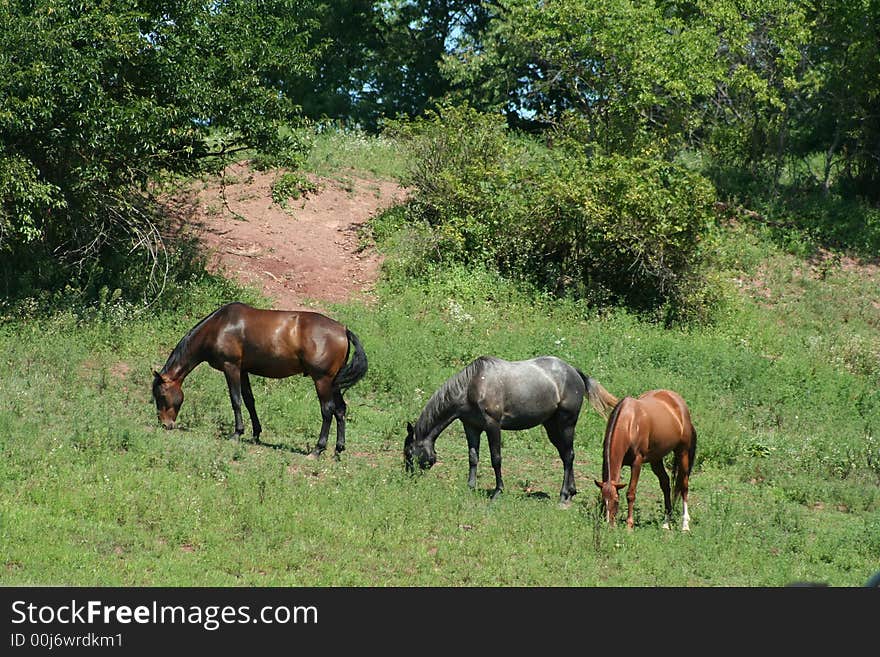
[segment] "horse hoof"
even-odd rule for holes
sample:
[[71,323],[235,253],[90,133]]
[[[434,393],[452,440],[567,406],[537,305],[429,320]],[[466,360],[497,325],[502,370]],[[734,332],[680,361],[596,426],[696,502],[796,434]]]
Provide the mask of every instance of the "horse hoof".
[[570,500],[560,501],[559,504],[559,508],[565,510],[570,509],[571,505],[572,505],[572,501],[569,499]]
[[316,460],[320,457],[322,452],[317,450],[309,453],[306,457],[309,460]]

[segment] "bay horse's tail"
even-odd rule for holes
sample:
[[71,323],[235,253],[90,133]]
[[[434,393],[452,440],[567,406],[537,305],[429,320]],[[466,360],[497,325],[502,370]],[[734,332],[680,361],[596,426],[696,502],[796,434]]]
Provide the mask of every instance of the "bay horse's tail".
[[596,380],[577,369],[578,373],[585,383],[588,399],[590,404],[593,408],[607,419],[611,411],[617,406],[619,399],[610,393]]
[[674,483],[674,493],[673,504],[681,496],[683,480],[685,474],[689,477],[693,468],[697,442],[697,434],[694,428],[693,433],[688,452],[688,468],[686,473],[682,473],[679,467],[679,461],[677,458],[673,459],[672,467],[672,471]]
[[332,384],[334,389],[342,392],[352,386],[365,376],[368,368],[367,358],[364,350],[357,336],[347,328],[346,332],[349,343],[349,353],[354,347],[354,353],[351,357],[351,359],[335,376]]

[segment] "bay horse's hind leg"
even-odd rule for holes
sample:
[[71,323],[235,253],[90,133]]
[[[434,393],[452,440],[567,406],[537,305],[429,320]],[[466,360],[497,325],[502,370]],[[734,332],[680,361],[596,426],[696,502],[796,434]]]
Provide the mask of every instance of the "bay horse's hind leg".
[[235,430],[230,438],[240,438],[244,431],[244,426],[241,412],[242,392],[242,373],[238,366],[230,364],[226,364],[223,369],[227,384],[231,403],[234,412]]
[[337,459],[345,449],[345,438],[346,420],[345,416],[347,407],[342,395],[341,391],[334,389],[333,392],[332,406],[331,411],[336,420],[337,428],[337,437],[335,451],[335,455]]
[[574,457],[574,444],[575,424],[563,422],[559,419],[554,419],[545,423],[544,427],[552,444],[556,447],[563,464],[564,472],[559,504],[567,508],[571,503],[571,498],[577,493],[573,469]]
[[322,423],[317,442],[313,450],[309,455],[309,458],[317,458],[323,453],[326,448],[330,427],[333,417],[333,398],[332,381],[331,377],[326,377],[315,380],[315,386],[320,405],[322,419]]
[[247,371],[241,371],[241,384],[242,398],[251,418],[253,430],[253,435],[256,442],[260,442],[259,438],[262,430],[261,424],[258,418],[251,386]]
[[662,459],[650,464],[652,469],[658,479],[664,498],[664,504],[665,514],[662,529],[669,529],[672,508],[670,488],[670,480],[666,470]]

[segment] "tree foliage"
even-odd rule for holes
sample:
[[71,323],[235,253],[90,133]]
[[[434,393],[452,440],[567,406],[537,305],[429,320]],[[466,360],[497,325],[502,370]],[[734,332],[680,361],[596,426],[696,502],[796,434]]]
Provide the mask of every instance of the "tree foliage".
[[658,159],[613,155],[586,155],[580,142],[560,134],[550,149],[529,138],[509,135],[502,114],[484,114],[465,106],[447,106],[399,129],[413,151],[410,185],[414,188],[409,212],[414,220],[431,225],[436,248],[425,252],[425,256],[486,265],[557,294],[570,294],[597,303],[623,303],[645,311],[664,312],[664,320],[693,311],[701,281],[702,244],[710,225],[715,191],[705,178],[676,164]]
[[282,81],[290,71],[308,72],[317,53],[306,49],[309,24],[298,19],[299,1],[258,2],[231,0],[224,2],[107,0],[90,4],[8,0],[0,3],[0,209],[0,240],[7,293],[28,283],[16,274],[24,261],[32,265],[26,269],[42,285],[75,284],[93,292],[106,283],[124,281],[146,293],[160,284],[154,267],[163,245],[152,211],[147,185],[159,173],[190,174],[221,165],[230,154],[250,146],[274,153],[294,153],[297,144],[278,128],[298,122],[295,100],[284,93]]
[[[111,282],[149,293],[158,285],[155,268],[163,243],[148,190],[158,176],[214,170],[248,148],[292,164],[304,146],[296,137],[302,119],[339,119],[373,131],[400,117],[415,119],[436,108],[467,104],[482,117],[503,113],[507,127],[542,136],[550,169],[610,182],[617,175],[644,190],[650,212],[664,214],[664,204],[696,201],[678,193],[685,181],[682,161],[698,162],[726,199],[748,202],[760,194],[774,202],[815,193],[843,203],[880,202],[880,0],[403,0],[316,2],[309,0],[102,0],[96,3],[0,0],[0,260],[7,294],[19,287],[69,284],[92,292]],[[504,159],[487,162],[496,139],[518,143],[516,134],[479,131],[470,133],[474,145],[456,150],[457,164],[440,173],[458,172],[446,202],[434,195],[430,212],[445,212],[457,222],[468,221],[458,204],[484,195],[458,175],[463,171],[502,194],[542,175]],[[606,200],[622,218],[623,196],[593,186],[590,198]],[[509,211],[507,232],[524,236],[530,215]],[[560,188],[529,188],[561,203]],[[837,236],[868,220],[824,232]],[[499,160],[511,168],[490,176]],[[528,196],[509,196],[515,207]]]

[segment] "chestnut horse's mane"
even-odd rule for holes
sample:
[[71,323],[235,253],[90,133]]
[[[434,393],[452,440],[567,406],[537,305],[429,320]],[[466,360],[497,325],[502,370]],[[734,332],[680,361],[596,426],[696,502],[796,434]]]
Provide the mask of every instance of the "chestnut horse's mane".
[[604,481],[608,481],[610,476],[610,463],[611,457],[610,450],[611,442],[610,438],[618,420],[619,412],[623,401],[628,398],[623,396],[615,405],[607,422],[605,435],[603,443],[603,464],[602,477]]

